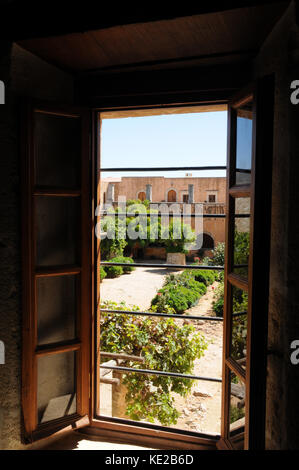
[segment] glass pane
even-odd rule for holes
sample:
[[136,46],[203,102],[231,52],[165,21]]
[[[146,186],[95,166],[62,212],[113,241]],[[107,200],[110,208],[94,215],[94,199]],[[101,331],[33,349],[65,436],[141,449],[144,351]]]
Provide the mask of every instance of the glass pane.
[[237,109],[237,125],[236,148],[236,184],[249,184],[251,181],[252,150],[252,101],[245,104],[240,108]]
[[78,261],[79,215],[80,211],[80,200],[76,198],[56,197],[43,197],[37,197],[36,204],[36,218],[37,234],[36,265],[41,266],[66,265],[76,264]]
[[74,339],[76,335],[76,276],[63,276],[59,277],[38,278],[37,282],[37,315],[38,343],[39,345],[52,343]]
[[242,368],[246,369],[246,352],[247,330],[247,321],[248,299],[248,293],[232,285],[233,310],[232,315],[232,329],[231,338],[230,355]]
[[237,198],[235,204],[235,220],[234,243],[234,265],[248,265],[243,267],[234,267],[234,273],[235,273],[246,279],[248,278],[249,246],[250,244],[250,217],[242,217],[239,215],[244,214],[242,215],[250,214],[250,198]]
[[230,372],[230,397],[229,422],[230,436],[233,441],[234,445],[238,448],[243,448],[243,439],[238,440],[238,436],[244,433],[245,419],[245,385],[240,378],[236,376],[233,372]]
[[[235,213],[236,215],[245,214],[250,214],[250,197],[244,197],[242,198],[235,198]],[[238,221],[239,226],[242,226],[242,222],[243,221],[239,220]]]
[[69,117],[45,114],[37,112],[35,115],[35,184],[41,186],[49,186],[71,188],[80,187],[80,166],[81,144],[80,119]]
[[38,381],[37,396],[38,418],[38,423],[43,423],[72,414],[76,412],[76,393],[75,379],[76,375],[75,366],[75,352],[67,352],[38,358]]

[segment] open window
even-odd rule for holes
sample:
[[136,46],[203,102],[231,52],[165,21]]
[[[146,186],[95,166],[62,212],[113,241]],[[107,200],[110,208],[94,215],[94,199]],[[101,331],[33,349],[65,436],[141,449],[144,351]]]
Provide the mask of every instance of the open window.
[[[217,436],[194,431],[163,429],[151,424],[127,422],[128,420],[101,416],[101,398],[100,393],[101,371],[115,371],[115,376],[102,375],[102,383],[113,387],[124,373],[141,373],[142,369],[135,356],[128,372],[128,358],[103,350],[106,365],[100,362],[100,328],[101,309],[106,316],[113,312],[101,308],[99,287],[101,263],[100,241],[94,237],[92,226],[95,209],[92,202],[102,197],[104,203],[115,204],[118,180],[110,179],[104,192],[99,176],[105,171],[100,165],[99,139],[100,135],[100,120],[96,118],[93,143],[90,137],[93,133],[90,111],[68,107],[56,107],[43,104],[27,105],[24,114],[23,194],[23,265],[24,293],[22,398],[25,441],[29,442],[70,426],[74,428],[90,424],[89,430],[109,437],[160,446],[215,449],[217,441],[220,448],[263,448],[265,409],[266,340],[267,320],[272,140],[273,82],[266,78],[255,87],[228,104],[227,214],[210,212],[203,215],[205,220],[226,218],[225,294],[221,434]],[[221,377],[187,374],[185,378],[170,370],[172,377],[194,380],[211,381],[215,384],[221,384]],[[170,183],[162,191],[161,202],[178,202],[180,190],[173,190]],[[133,194],[143,201],[157,195],[147,183]],[[173,314],[139,311],[139,317],[182,317]],[[184,206],[193,199],[193,188],[188,189],[179,204]],[[102,262],[103,267],[117,267],[127,265],[119,260]],[[147,369],[142,373],[163,376],[170,371]],[[194,316],[192,320],[209,321],[222,323],[222,319]],[[217,210],[219,199],[217,194],[214,201],[205,202]],[[210,167],[193,166],[192,171],[200,171]],[[189,167],[176,167],[167,169],[187,171]],[[244,249],[236,251],[237,238]],[[173,268],[180,269],[185,267],[177,263]],[[243,338],[241,347],[238,336]],[[195,264],[189,269],[197,270]],[[157,265],[158,270],[166,267]],[[119,315],[129,313],[119,311]]]
[[269,276],[271,181],[273,126],[273,81],[271,77],[266,77],[248,90],[240,93],[230,102],[228,110],[227,196],[225,287],[222,407],[222,437],[219,446],[223,448],[236,449],[263,449],[265,434],[265,403],[267,322]]
[[22,397],[25,442],[29,442],[70,426],[77,428],[89,422],[90,328],[91,324],[90,307],[91,226],[89,174],[90,161],[89,152],[89,139],[90,117],[89,112],[69,107],[58,107],[41,104],[24,105],[23,125],[24,141],[22,161],[23,167],[23,224],[23,352]]

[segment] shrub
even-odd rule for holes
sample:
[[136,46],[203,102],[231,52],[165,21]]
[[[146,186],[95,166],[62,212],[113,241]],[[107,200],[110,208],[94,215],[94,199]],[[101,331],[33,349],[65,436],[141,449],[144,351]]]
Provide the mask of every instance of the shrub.
[[211,257],[212,263],[210,264],[214,265],[219,266],[224,266],[225,258],[225,243],[218,243],[214,250],[212,250],[212,259]]
[[[181,374],[192,374],[195,360],[203,355],[207,345],[204,336],[196,332],[193,325],[187,325],[179,326],[172,318],[160,319],[153,317],[123,314],[106,313],[102,312],[100,329],[101,333],[100,342],[102,351],[129,354],[143,357],[144,363],[129,361],[124,362],[124,366],[164,371],[177,372]],[[129,418],[136,420],[145,420],[153,423],[156,419],[163,425],[176,424],[179,414],[174,405],[174,393],[185,396],[190,392],[194,381],[186,378],[164,376],[136,373],[123,374],[123,383],[127,388],[126,400],[127,408],[126,413]],[[124,303],[118,304],[107,301],[100,307],[118,310],[128,310]],[[138,307],[133,306],[129,310],[138,311]]]
[[[134,260],[130,257],[119,256],[112,259],[109,261],[123,263],[127,263],[128,265],[134,263]],[[135,270],[135,268],[131,266],[122,266],[123,272],[125,273],[129,273]]]
[[218,300],[214,302],[213,307],[214,312],[215,312],[217,317],[223,317],[224,301],[224,299],[223,298],[219,298]]
[[203,283],[207,286],[211,285],[215,280],[216,274],[214,271],[202,270],[195,270],[193,271],[192,271],[194,279],[199,282]]
[[[121,218],[117,217],[118,208],[109,210],[107,216],[102,217],[100,222],[101,232],[107,234],[105,237],[101,238],[100,246],[101,252],[101,257],[103,260],[107,260],[113,257],[122,255],[125,247],[127,246],[126,235],[126,224]],[[108,214],[111,212],[111,215]]]
[[175,313],[182,314],[187,309],[194,305],[198,301],[200,297],[206,293],[206,286],[202,283],[195,280],[190,272],[186,271],[178,275],[171,274],[167,276],[164,285],[153,299],[151,305],[155,307],[161,313],[165,311],[169,307],[175,311]]
[[102,281],[107,275],[106,271],[105,271],[104,267],[100,267],[100,282],[102,282]]
[[[122,267],[120,266],[107,266],[105,268],[107,275],[108,278],[115,278],[121,276],[123,273],[124,272]],[[112,261],[111,259],[110,261]]]
[[213,310],[216,314],[216,316],[221,317],[223,317],[224,299],[224,285],[225,284],[221,283],[216,290],[214,296],[213,306]]
[[175,313],[180,314],[184,313],[184,312],[188,307],[188,302],[185,296],[186,292],[182,292],[181,289],[171,287],[167,289],[165,288],[160,289],[157,294],[152,300],[151,305],[156,307],[159,312],[164,313],[165,311],[165,307],[168,308],[169,307],[173,309]]
[[230,408],[230,423],[233,423],[238,420],[244,417],[245,415],[245,409],[243,408],[238,408],[238,406],[234,405],[233,404]]

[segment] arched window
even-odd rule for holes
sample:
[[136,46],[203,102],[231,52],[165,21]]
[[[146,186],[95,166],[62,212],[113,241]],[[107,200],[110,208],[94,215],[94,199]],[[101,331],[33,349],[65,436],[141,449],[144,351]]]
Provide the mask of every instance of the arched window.
[[138,193],[138,198],[140,201],[144,201],[146,198],[146,193],[143,191],[142,191]]
[[169,190],[168,192],[167,201],[170,202],[176,202],[176,191],[174,190]]

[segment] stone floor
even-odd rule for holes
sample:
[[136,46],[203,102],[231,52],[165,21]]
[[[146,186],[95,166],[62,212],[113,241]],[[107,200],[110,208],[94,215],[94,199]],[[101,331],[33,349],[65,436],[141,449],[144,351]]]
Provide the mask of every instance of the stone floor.
[[38,450],[108,450],[150,450],[149,448],[141,447],[132,445],[108,442],[104,442],[95,438],[91,438],[83,435],[80,433],[74,432],[54,441],[50,444],[46,444],[38,448]]

